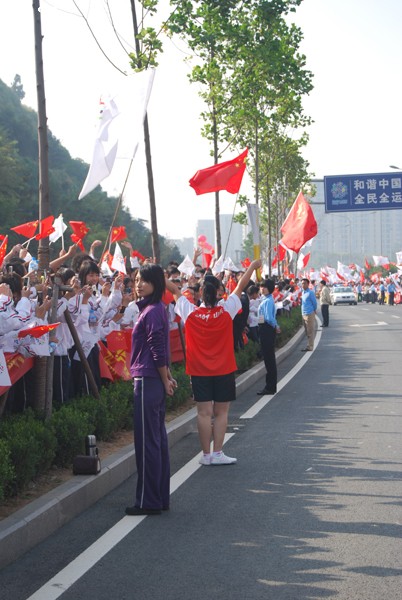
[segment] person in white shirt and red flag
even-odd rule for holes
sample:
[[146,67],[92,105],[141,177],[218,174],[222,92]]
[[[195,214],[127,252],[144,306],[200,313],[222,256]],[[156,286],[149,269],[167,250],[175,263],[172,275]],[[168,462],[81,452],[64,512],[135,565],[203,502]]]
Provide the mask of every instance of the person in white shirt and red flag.
[[[217,291],[221,282],[213,275],[207,275],[202,284],[202,305],[198,307],[190,302],[181,293],[178,287],[171,281],[166,282],[167,288],[173,295],[176,301],[175,311],[182,319],[185,326],[186,354],[186,372],[190,375],[194,399],[197,403],[197,424],[203,455],[199,462],[204,465],[224,465],[237,463],[237,459],[225,455],[222,450],[227,425],[230,403],[236,397],[235,374],[237,367],[234,353],[233,330],[232,321],[241,308],[240,296],[247,285],[254,271],[261,267],[261,260],[255,260],[250,265],[227,300],[218,302]],[[213,449],[211,454],[211,433],[212,431]]]

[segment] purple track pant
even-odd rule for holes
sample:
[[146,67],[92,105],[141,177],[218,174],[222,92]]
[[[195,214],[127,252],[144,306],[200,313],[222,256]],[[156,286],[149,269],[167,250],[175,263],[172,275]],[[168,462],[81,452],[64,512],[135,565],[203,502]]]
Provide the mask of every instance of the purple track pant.
[[134,377],[134,443],[138,478],[136,492],[135,506],[148,509],[165,509],[169,507],[170,484],[170,470],[168,440],[165,425],[165,391],[163,383],[159,378],[143,377]]

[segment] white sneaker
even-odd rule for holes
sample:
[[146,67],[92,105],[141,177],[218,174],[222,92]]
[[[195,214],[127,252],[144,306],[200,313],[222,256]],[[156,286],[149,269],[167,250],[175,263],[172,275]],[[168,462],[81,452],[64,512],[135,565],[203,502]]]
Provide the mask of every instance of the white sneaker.
[[213,465],[225,465],[234,464],[237,462],[237,458],[226,456],[222,451],[221,454],[217,456],[212,455],[211,458],[210,464]]
[[199,464],[208,466],[209,465],[211,464],[211,455],[202,455],[200,459],[199,460]]

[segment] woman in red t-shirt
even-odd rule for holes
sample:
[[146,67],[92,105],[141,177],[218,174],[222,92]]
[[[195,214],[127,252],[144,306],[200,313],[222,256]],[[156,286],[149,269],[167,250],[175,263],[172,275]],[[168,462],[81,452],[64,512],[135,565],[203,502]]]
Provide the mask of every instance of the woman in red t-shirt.
[[[255,270],[261,267],[261,261],[257,260],[252,262],[227,300],[218,302],[217,293],[220,282],[215,276],[206,275],[201,287],[202,303],[199,308],[181,294],[180,289],[171,281],[166,282],[167,289],[171,291],[176,301],[175,311],[182,319],[185,326],[186,352],[186,372],[190,375],[194,398],[197,403],[197,424],[203,455],[199,462],[204,465],[223,465],[236,463],[237,459],[225,455],[222,450],[227,425],[230,402],[235,399],[236,392],[235,381],[235,373],[237,369],[234,352],[233,329],[232,321],[241,308],[240,297]],[[211,454],[211,430],[213,442],[213,451]]]

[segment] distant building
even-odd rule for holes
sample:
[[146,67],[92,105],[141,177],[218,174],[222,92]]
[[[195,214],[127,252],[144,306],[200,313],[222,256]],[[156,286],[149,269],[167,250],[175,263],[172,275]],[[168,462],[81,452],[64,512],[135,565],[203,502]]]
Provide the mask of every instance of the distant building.
[[188,238],[176,239],[172,240],[176,245],[179,249],[180,253],[185,257],[187,255],[192,259],[193,257],[195,245],[195,241],[193,237],[186,237]]
[[318,234],[314,239],[310,249],[311,255],[308,267],[318,268],[325,265],[336,267],[338,260],[345,264],[356,263],[363,267],[365,263],[365,257],[372,265],[373,255],[389,257],[390,262],[395,262],[396,258],[395,253],[402,250],[402,209],[377,211],[355,212],[325,213],[324,182],[321,178],[312,181],[316,188],[316,194],[311,200],[313,210],[318,226]]

